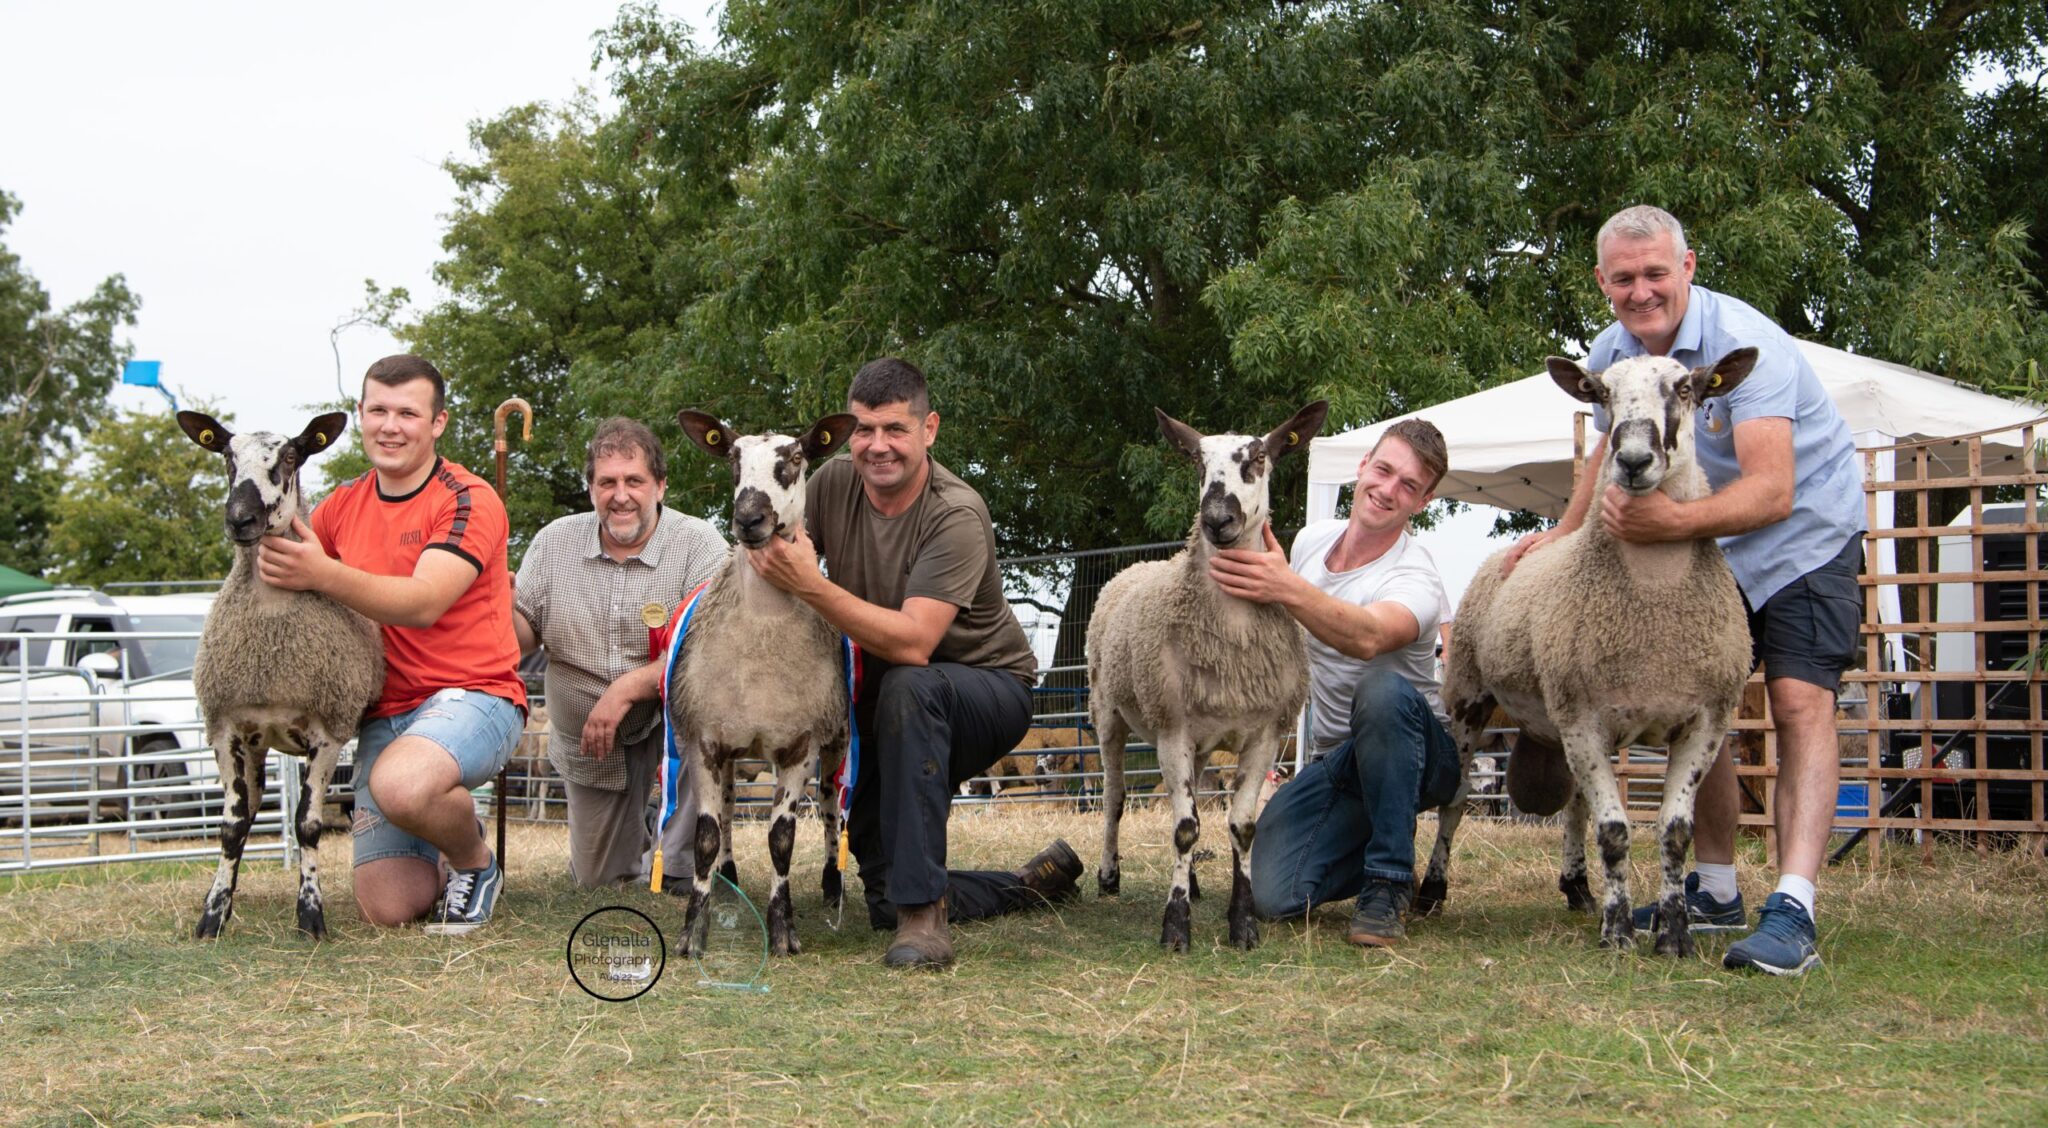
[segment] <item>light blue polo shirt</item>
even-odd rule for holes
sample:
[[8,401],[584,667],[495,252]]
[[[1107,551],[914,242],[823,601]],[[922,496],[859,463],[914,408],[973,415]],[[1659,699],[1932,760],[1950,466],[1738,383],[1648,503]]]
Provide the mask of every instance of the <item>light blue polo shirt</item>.
[[[1696,411],[1695,452],[1711,487],[1717,491],[1740,476],[1733,434],[1735,424],[1755,418],[1782,417],[1792,420],[1795,467],[1793,510],[1785,520],[1718,541],[1751,608],[1760,607],[1787,584],[1837,557],[1851,535],[1866,529],[1862,478],[1848,426],[1829,399],[1820,380],[1788,334],[1751,305],[1694,284],[1669,357],[1692,368],[1710,366],[1736,347],[1755,346],[1760,357],[1749,375],[1730,395],[1711,397]],[[1645,354],[1644,345],[1617,322],[1595,337],[1585,366],[1601,371],[1620,359]],[[1606,411],[1596,406],[1595,423],[1603,433],[1610,427]]]

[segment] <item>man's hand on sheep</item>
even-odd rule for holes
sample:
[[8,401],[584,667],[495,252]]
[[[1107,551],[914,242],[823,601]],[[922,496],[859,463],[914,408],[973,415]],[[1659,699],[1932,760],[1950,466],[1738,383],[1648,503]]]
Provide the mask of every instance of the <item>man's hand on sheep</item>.
[[292,531],[299,539],[293,540],[277,536],[265,536],[261,541],[258,553],[258,572],[265,582],[282,589],[304,591],[321,590],[319,585],[325,570],[338,563],[327,555],[317,536],[301,518],[293,517]]
[[1261,550],[1232,549],[1219,551],[1209,562],[1210,576],[1224,592],[1235,597],[1258,603],[1279,603],[1301,579],[1290,568],[1284,551],[1268,522],[1262,528],[1265,549]]
[[814,546],[806,530],[799,526],[793,539],[786,541],[779,537],[770,537],[766,546],[758,549],[742,548],[755,571],[772,585],[801,598],[808,594],[815,594],[825,583]]
[[1602,494],[1600,518],[1609,534],[1624,542],[1639,544],[1661,543],[1692,539],[1694,534],[1682,505],[1660,490],[1639,496],[1632,496],[1618,487],[1609,484]]

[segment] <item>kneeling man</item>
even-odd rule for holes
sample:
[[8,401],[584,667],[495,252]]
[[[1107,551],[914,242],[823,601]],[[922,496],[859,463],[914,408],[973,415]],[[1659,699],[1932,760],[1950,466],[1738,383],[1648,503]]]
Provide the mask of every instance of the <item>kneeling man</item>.
[[1388,946],[1405,938],[1404,916],[1412,896],[1417,811],[1449,802],[1459,783],[1460,763],[1444,714],[1434,662],[1435,635],[1447,610],[1441,579],[1431,556],[1407,533],[1407,522],[1427,507],[1447,465],[1445,442],[1437,427],[1418,419],[1392,424],[1360,465],[1350,517],[1311,524],[1295,538],[1291,568],[1269,526],[1266,551],[1221,551],[1211,563],[1212,577],[1231,595],[1284,607],[1309,633],[1314,759],[1295,779],[1279,789],[1258,820],[1250,869],[1255,909],[1266,920],[1298,916],[1319,904],[1355,896],[1357,906],[1346,936],[1353,945]]

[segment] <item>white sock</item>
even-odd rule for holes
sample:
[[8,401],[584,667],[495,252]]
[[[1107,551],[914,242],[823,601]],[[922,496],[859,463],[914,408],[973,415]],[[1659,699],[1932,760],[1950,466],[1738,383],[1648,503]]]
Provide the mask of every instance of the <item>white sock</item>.
[[1695,868],[1701,891],[1718,902],[1725,903],[1735,898],[1739,891],[1734,863],[1698,863]]
[[1798,902],[1811,919],[1815,915],[1814,908],[1816,892],[1814,883],[1807,879],[1793,875],[1781,876],[1776,892],[1787,896]]

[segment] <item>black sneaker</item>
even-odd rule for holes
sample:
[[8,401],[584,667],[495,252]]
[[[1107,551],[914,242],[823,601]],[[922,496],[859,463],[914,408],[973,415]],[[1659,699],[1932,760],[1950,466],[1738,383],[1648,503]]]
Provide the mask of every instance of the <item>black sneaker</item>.
[[1369,879],[1358,898],[1346,937],[1349,943],[1360,946],[1388,947],[1407,939],[1403,918],[1412,898],[1412,886],[1408,884]]
[[1723,966],[1731,970],[1755,970],[1778,976],[1798,976],[1821,962],[1817,951],[1815,926],[1809,914],[1797,901],[1782,893],[1773,893],[1760,910],[1758,926],[1750,935],[1732,944],[1724,955]]
[[[1688,912],[1689,932],[1704,933],[1741,930],[1747,926],[1746,910],[1739,889],[1731,900],[1722,903],[1700,889],[1698,872],[1691,872],[1684,878],[1684,895]],[[1656,925],[1657,904],[1653,903],[1635,909],[1632,915],[1635,930],[1639,935],[1653,932]]]
[[462,935],[476,930],[489,922],[503,882],[503,872],[494,854],[485,867],[467,870],[451,869],[448,875],[443,900],[422,931],[432,935]]

